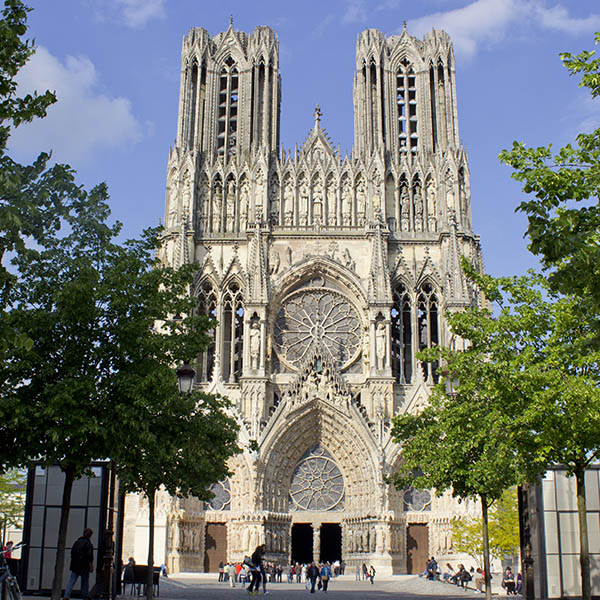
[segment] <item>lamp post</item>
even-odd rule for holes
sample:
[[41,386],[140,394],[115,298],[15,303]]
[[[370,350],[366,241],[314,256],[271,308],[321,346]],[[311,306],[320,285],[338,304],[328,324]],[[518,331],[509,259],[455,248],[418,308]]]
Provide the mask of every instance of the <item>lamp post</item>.
[[181,367],[177,370],[178,384],[180,393],[189,393],[192,391],[195,375],[195,371],[186,360]]

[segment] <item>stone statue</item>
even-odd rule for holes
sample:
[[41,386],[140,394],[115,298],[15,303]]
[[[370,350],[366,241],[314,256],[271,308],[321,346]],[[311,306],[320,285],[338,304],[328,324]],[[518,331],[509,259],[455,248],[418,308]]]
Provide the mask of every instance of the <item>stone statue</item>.
[[223,199],[223,191],[221,182],[217,181],[214,187],[213,194],[213,212],[212,216],[213,226],[212,231],[219,231],[220,227],[220,221]]
[[352,194],[348,182],[346,181],[343,186],[342,191],[342,217],[344,225],[350,225],[352,217]]
[[261,170],[259,170],[256,177],[255,186],[255,205],[256,209],[263,206],[264,200],[264,178],[263,174]]
[[401,189],[400,200],[401,222],[401,231],[409,231],[409,197],[407,185],[403,184]]
[[247,228],[248,220],[249,191],[249,186],[247,180],[245,180],[241,186],[240,197],[240,210],[239,227],[241,232],[245,232]]
[[269,190],[269,218],[272,223],[277,223],[279,216],[279,181],[277,177],[273,176],[270,183]]
[[278,252],[272,247],[269,254],[269,270],[271,275],[276,275],[280,267],[280,256]]
[[188,220],[191,214],[192,190],[192,183],[189,171],[186,171],[184,175],[183,189],[182,202],[182,219],[185,223]]
[[356,195],[357,201],[357,220],[359,225],[363,225],[365,220],[366,200],[365,185],[362,179],[361,179],[357,187]]
[[435,185],[432,179],[429,179],[427,186],[427,205],[428,227],[429,231],[436,231],[436,192]]
[[249,343],[250,365],[251,369],[255,371],[258,370],[259,362],[260,350],[261,334],[260,330],[259,323],[255,321],[252,323],[249,334]]
[[313,219],[315,224],[321,224],[323,215],[323,206],[322,191],[321,187],[320,182],[317,182],[313,191]]
[[376,330],[376,364],[378,370],[383,370],[385,366],[386,344],[386,328],[385,323],[382,321],[378,323]]
[[423,231],[423,215],[424,211],[422,195],[420,186],[414,186],[413,194],[413,198],[415,221],[415,231]]
[[337,218],[336,217],[336,204],[337,202],[335,181],[332,179],[328,182],[326,194],[327,193],[328,220],[328,225],[336,225]]
[[346,248],[343,253],[343,257],[344,265],[348,268],[352,270],[355,270],[355,261],[353,260],[348,248]]

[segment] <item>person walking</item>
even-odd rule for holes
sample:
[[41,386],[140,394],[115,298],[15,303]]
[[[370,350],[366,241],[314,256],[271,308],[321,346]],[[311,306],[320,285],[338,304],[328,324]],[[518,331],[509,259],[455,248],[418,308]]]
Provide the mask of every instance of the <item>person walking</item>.
[[87,528],[84,531],[82,536],[76,540],[71,549],[71,556],[70,567],[71,575],[65,590],[64,599],[69,600],[71,596],[72,590],[78,578],[80,578],[81,588],[81,595],[84,600],[88,598],[89,586],[89,575],[93,570],[93,553],[94,549],[91,540],[93,533],[93,529]]
[[374,576],[375,578],[376,571],[373,565],[371,565],[369,569],[368,575],[370,580],[371,584],[374,584]]
[[232,563],[228,563],[226,567],[228,575],[230,587],[234,588],[235,586],[236,578],[236,574],[235,565]]
[[258,545],[251,557],[252,567],[250,567],[251,573],[251,581],[247,591],[252,595],[259,595],[259,589],[262,565],[262,561],[265,551],[265,545]]
[[331,569],[327,562],[321,567],[320,574],[321,582],[323,591],[327,594],[328,583],[331,578],[332,574]]
[[307,570],[307,577],[310,582],[310,593],[315,593],[315,588],[316,582],[320,572],[315,562],[313,561]]
[[361,568],[359,564],[357,564],[356,567],[355,573],[355,577],[356,581],[360,581],[361,579]]

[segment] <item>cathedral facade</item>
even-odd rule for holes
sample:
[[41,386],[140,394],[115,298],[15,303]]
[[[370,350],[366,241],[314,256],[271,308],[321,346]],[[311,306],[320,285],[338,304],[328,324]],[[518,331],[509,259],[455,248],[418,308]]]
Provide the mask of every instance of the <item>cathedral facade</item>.
[[[213,487],[215,498],[208,504],[165,497],[158,503],[165,562],[173,572],[213,570],[220,560],[241,560],[263,542],[269,559],[277,562],[344,559],[347,564],[374,564],[380,573],[421,572],[427,554],[442,560],[453,557],[451,522],[459,514],[476,514],[477,507],[426,491],[396,490],[385,482],[401,460],[401,449],[390,436],[392,416],[422,409],[437,379],[436,366],[418,361],[417,352],[437,344],[453,344],[443,315],[477,301],[459,269],[462,256],[481,269],[480,241],[472,231],[468,160],[459,140],[453,48],[447,33],[433,30],[420,40],[404,32],[388,37],[373,28],[363,31],[357,40],[354,82],[354,146],[350,155],[342,156],[328,138],[319,106],[314,111],[314,125],[301,146],[291,153],[280,148],[280,79],[278,37],[269,27],[258,27],[250,34],[230,27],[216,36],[194,27],[183,40],[178,130],[168,163],[163,261],[175,266],[193,261],[199,268],[193,291],[200,311],[217,319],[213,344],[194,364],[197,388],[227,396],[240,427],[240,444],[245,451],[231,461],[231,477]],[[133,496],[127,514],[141,514]],[[128,530],[142,527],[126,517]]]

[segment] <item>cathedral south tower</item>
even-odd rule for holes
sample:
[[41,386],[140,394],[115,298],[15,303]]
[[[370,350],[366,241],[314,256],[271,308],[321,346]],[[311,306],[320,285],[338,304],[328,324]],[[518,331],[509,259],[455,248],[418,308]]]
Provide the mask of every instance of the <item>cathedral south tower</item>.
[[292,154],[279,148],[281,86],[278,37],[269,27],[258,27],[249,34],[230,27],[216,36],[194,27],[183,39],[177,138],[169,156],[162,260],[174,266],[194,262],[198,271],[193,290],[200,311],[217,319],[213,345],[195,360],[196,388],[228,396],[240,428],[242,454],[231,460],[232,477],[213,486],[215,497],[208,505],[192,500],[163,499],[164,560],[173,572],[215,570],[220,561],[240,561],[260,543],[266,543],[267,560],[280,563],[343,559],[350,568],[365,563],[389,574],[421,571],[427,555],[446,561],[455,557],[450,524],[457,514],[475,514],[476,506],[412,489],[395,490],[384,482],[401,460],[401,450],[389,435],[393,415],[422,410],[437,379],[436,366],[419,362],[417,352],[434,345],[452,343],[443,315],[477,301],[459,269],[463,255],[481,270],[480,242],[472,230],[468,162],[459,138],[453,48],[448,34],[434,30],[418,40],[406,31],[390,37],[370,28],[358,35],[354,81],[354,146],[349,156],[340,155],[325,132],[326,118],[316,106],[313,126],[301,148]]

